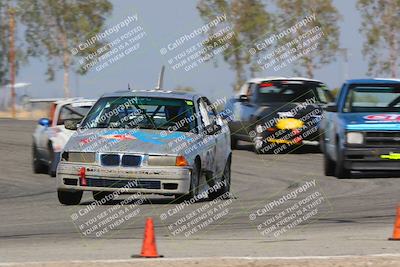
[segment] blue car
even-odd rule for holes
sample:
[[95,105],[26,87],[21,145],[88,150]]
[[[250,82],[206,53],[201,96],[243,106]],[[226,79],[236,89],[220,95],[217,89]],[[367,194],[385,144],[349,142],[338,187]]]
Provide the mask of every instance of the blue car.
[[325,175],[340,178],[349,178],[352,171],[400,171],[400,79],[358,79],[345,82],[338,95],[336,103],[328,105],[325,109],[324,117],[321,123],[320,134],[321,148],[324,153],[324,165]]

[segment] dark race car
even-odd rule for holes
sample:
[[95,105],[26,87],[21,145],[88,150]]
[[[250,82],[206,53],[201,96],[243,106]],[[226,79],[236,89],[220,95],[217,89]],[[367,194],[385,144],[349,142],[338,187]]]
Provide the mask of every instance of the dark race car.
[[231,99],[227,103],[225,110],[225,114],[231,114],[231,119],[229,124],[231,132],[231,140],[232,148],[236,148],[237,144],[239,140],[253,142],[256,153],[280,153],[284,151],[289,151],[302,144],[318,144],[318,129],[323,113],[322,107],[333,100],[333,98],[325,84],[319,81],[302,78],[288,78],[280,77],[278,78],[259,78],[250,80],[243,85],[238,96]]

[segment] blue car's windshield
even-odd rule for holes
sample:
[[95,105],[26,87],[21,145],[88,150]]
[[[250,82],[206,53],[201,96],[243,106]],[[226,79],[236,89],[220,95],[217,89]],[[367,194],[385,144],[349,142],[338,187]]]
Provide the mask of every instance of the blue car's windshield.
[[400,112],[400,85],[359,85],[351,88],[348,92],[343,110],[343,112]]
[[132,129],[132,128],[165,130],[167,129],[175,131],[190,131],[196,127],[196,123],[194,113],[194,106],[192,101],[177,99],[150,97],[105,97],[98,100],[94,106],[90,111],[80,127],[85,128],[121,128]]

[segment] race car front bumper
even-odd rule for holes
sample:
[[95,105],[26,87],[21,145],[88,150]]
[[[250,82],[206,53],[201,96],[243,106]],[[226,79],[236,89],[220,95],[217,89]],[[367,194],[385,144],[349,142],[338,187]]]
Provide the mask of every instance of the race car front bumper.
[[344,163],[345,168],[350,170],[363,171],[400,171],[400,160],[397,155],[400,154],[400,147],[392,148],[382,148],[350,147],[346,147],[343,152],[345,162]]
[[[107,167],[94,165],[71,163],[60,162],[57,169],[57,189],[64,191],[100,191],[113,192],[122,189],[124,193],[150,193],[166,195],[185,194],[189,192],[191,175],[191,167],[185,167],[166,166],[158,167],[137,167],[133,168],[121,167]],[[84,173],[81,172],[84,168]]]

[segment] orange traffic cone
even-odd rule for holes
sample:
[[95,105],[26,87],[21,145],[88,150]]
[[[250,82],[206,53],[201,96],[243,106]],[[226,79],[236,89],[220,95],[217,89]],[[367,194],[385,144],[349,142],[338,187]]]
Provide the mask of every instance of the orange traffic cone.
[[388,239],[391,240],[396,240],[400,241],[400,204],[399,204],[396,209],[396,217],[394,227],[393,233],[393,237]]
[[164,256],[158,254],[156,246],[155,236],[153,220],[152,218],[147,218],[146,223],[144,235],[144,238],[142,246],[141,254],[139,255],[132,255],[132,257],[136,257],[155,258],[162,257]]

